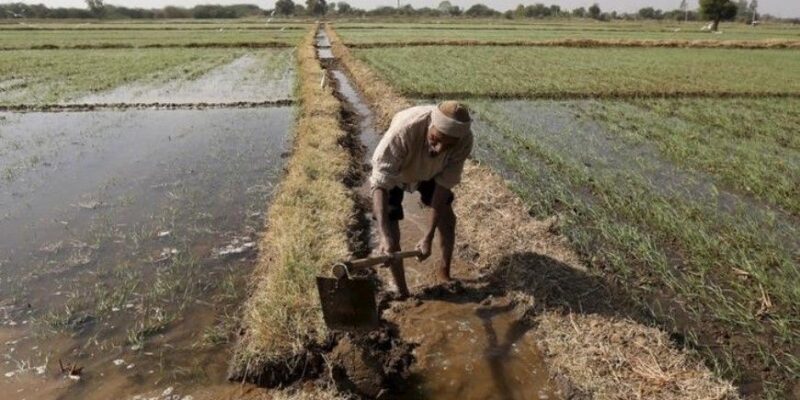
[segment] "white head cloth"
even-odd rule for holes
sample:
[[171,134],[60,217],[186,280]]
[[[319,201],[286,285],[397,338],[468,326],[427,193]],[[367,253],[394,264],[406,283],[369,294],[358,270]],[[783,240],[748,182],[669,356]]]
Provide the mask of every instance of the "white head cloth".
[[447,116],[437,106],[432,113],[432,122],[434,127],[440,132],[446,135],[460,139],[466,136],[470,133],[471,121],[465,122],[461,122]]

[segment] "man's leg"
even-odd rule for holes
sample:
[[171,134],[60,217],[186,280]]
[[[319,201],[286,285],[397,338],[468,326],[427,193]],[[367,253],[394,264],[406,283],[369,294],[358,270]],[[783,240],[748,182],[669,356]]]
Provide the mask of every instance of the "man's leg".
[[[398,258],[391,262],[390,269],[392,274],[400,296],[404,298],[410,295],[405,276],[403,259]],[[400,234],[399,221],[393,219],[389,224],[390,235],[389,252],[393,253],[401,251],[400,241],[401,237]]]
[[[398,188],[388,190],[377,188],[373,192],[373,214],[375,218],[380,238],[380,246],[379,253],[384,254],[392,253],[400,251],[400,236],[399,221],[403,219],[402,201],[404,196],[402,189]],[[403,263],[402,259],[392,260],[389,266],[396,284],[400,296],[404,298],[409,296],[409,291],[406,283]]]
[[442,256],[442,263],[437,273],[439,279],[445,281],[451,280],[450,272],[454,247],[455,237],[456,217],[451,204],[444,204],[438,211],[439,216],[438,221],[437,228],[439,232],[439,240]]
[[[437,276],[439,280],[448,281],[451,279],[450,270],[455,239],[456,217],[452,208],[452,204],[454,197],[452,191],[437,184],[433,181],[422,182],[418,187],[423,204],[430,206],[432,210],[429,229],[425,236],[417,246],[417,249],[430,249],[430,242],[432,241],[434,229],[439,231],[439,241],[442,254],[442,262],[437,272]],[[430,253],[428,252],[422,259],[426,258]]]

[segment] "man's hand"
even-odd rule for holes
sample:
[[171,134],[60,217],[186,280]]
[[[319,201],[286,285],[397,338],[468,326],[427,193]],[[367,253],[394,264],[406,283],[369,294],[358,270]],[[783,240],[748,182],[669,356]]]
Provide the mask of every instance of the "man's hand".
[[417,244],[415,249],[421,253],[420,255],[416,257],[419,262],[423,261],[430,257],[431,253],[432,243],[433,237],[428,235],[424,236]]
[[[377,250],[377,255],[381,256],[388,255],[392,254],[392,247],[389,243],[389,239],[382,235]],[[392,263],[391,260],[382,264],[383,267],[390,267]]]

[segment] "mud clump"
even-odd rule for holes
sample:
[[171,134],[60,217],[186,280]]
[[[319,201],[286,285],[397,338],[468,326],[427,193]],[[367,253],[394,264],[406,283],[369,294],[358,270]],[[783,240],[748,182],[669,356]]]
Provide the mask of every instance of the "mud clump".
[[353,336],[349,335],[341,339],[331,354],[331,374],[338,390],[361,398],[372,399],[384,399],[401,392],[410,376],[410,368],[415,359],[412,353],[414,346],[401,340],[393,329],[386,327],[362,336]]

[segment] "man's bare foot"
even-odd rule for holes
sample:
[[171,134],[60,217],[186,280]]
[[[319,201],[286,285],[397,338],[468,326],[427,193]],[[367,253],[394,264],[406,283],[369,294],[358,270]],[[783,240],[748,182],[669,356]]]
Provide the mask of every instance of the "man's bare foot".
[[436,276],[438,283],[445,283],[450,282],[453,280],[449,273],[449,271],[444,270],[446,269],[439,268],[438,270],[437,268]]

